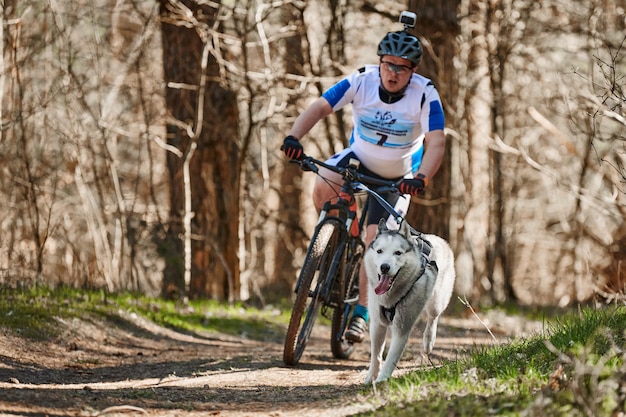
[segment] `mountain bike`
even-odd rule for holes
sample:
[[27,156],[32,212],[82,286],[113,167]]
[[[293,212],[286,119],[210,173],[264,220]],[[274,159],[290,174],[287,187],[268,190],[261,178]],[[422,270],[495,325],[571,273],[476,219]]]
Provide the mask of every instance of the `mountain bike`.
[[[298,161],[291,161],[299,164],[303,171],[311,171],[320,176],[319,167],[323,167],[341,175],[344,181],[338,196],[325,203],[322,209],[295,287],[296,295],[286,336],[283,357],[284,364],[296,366],[302,356],[316,320],[321,310],[323,316],[331,319],[331,350],[334,357],[340,359],[348,359],[356,347],[344,337],[344,333],[358,299],[359,272],[365,248],[362,233],[367,215],[368,200],[375,197],[395,219],[399,225],[403,217],[379,195],[385,192],[398,192],[397,182],[368,176],[358,172],[359,160],[353,160],[345,167],[330,166],[323,162],[305,155]],[[357,216],[357,199],[358,195],[366,195],[361,216]]]

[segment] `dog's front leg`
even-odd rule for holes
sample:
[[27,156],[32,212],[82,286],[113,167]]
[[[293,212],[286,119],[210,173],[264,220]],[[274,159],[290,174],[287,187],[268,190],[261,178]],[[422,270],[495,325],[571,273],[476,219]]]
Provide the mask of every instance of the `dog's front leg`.
[[378,320],[373,317],[370,324],[370,339],[371,343],[370,360],[370,364],[367,376],[363,384],[368,384],[375,380],[379,373],[380,367],[382,363],[386,334],[386,327]]
[[402,332],[396,328],[392,327],[390,347],[381,371],[376,380],[376,382],[381,382],[390,378],[400,359],[408,342],[410,331]]

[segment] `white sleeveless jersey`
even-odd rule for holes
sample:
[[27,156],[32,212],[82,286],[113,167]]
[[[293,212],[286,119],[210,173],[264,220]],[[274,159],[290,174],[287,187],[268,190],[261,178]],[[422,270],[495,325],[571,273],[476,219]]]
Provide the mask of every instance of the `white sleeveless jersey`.
[[379,96],[380,78],[378,65],[370,65],[346,77],[327,90],[323,95],[335,112],[348,104],[352,104],[353,116],[353,128],[349,146],[366,168],[385,178],[411,177],[415,174],[420,166],[423,153],[423,144],[424,132],[444,129],[444,115],[439,95],[433,83],[428,79],[417,74],[413,74],[404,96],[397,102],[390,104],[383,102]]

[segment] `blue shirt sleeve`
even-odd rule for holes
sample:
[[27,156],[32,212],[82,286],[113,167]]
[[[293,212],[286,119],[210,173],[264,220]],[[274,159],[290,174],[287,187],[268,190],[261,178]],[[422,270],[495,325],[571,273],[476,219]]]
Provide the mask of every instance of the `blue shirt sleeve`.
[[324,92],[322,96],[328,101],[332,108],[335,108],[336,105],[341,99],[351,86],[349,81],[346,79],[344,79],[334,85]]
[[444,113],[440,101],[431,101],[430,103],[429,124],[428,131],[439,130],[444,130],[445,120]]

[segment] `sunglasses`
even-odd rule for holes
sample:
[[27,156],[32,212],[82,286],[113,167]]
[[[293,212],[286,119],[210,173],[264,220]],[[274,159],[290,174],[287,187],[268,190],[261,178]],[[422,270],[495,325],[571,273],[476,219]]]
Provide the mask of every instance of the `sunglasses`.
[[383,67],[387,70],[396,74],[401,75],[405,74],[408,72],[412,72],[412,71],[414,67],[410,67],[405,65],[402,65],[394,64],[390,62],[381,60],[380,62]]

